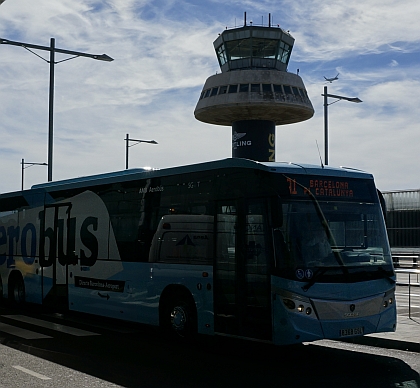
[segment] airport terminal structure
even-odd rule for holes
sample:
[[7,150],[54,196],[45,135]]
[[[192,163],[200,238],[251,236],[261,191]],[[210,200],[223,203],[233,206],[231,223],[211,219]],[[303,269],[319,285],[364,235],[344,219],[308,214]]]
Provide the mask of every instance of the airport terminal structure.
[[275,161],[275,126],[296,123],[313,117],[314,110],[302,80],[298,74],[290,73],[287,70],[295,39],[289,33],[278,26],[272,26],[270,14],[268,26],[257,26],[247,22],[245,13],[243,27],[230,29],[226,28],[213,43],[221,71],[209,77],[205,83],[194,112],[196,119],[206,123],[232,127],[232,157],[245,158],[263,162]]

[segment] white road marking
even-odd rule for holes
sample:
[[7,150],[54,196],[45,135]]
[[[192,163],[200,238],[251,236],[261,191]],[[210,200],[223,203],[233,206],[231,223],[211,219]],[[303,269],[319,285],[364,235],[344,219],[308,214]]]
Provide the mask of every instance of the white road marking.
[[26,339],[41,339],[54,338],[49,336],[21,328],[10,325],[3,323],[0,322],[0,331],[20,337]]
[[33,371],[30,370],[18,365],[14,365],[16,366],[11,366],[14,368],[21,371],[26,373],[30,375],[38,378],[42,380],[51,380],[51,378]]
[[42,320],[22,315],[2,315],[6,318],[42,327],[54,330],[60,332],[76,336],[89,336],[100,335],[100,334],[71,327],[56,323]]

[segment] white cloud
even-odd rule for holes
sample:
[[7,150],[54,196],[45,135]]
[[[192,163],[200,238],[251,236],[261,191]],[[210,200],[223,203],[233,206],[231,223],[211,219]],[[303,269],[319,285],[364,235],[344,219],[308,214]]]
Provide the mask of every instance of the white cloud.
[[[319,164],[316,139],[323,155],[323,75],[340,73],[340,79],[328,85],[330,93],[361,97],[363,104],[338,103],[330,108],[330,164],[351,166],[373,171],[382,189],[419,187],[416,170],[418,135],[417,114],[420,70],[410,54],[417,51],[420,29],[417,19],[420,3],[414,0],[400,2],[371,0],[365,2],[284,0],[248,1],[142,0],[62,0],[58,2],[43,0],[12,0],[4,3],[0,9],[0,37],[47,46],[51,37],[55,37],[57,47],[96,54],[106,53],[116,60],[109,63],[80,58],[56,65],[54,166],[54,178],[58,179],[122,169],[125,161],[125,133],[137,138],[158,140],[157,146],[142,144],[130,149],[130,166],[148,165],[162,167],[230,157],[230,128],[207,125],[195,120],[193,112],[202,87],[207,77],[219,70],[212,43],[226,26],[242,25],[244,10],[249,20],[267,22],[270,12],[274,22],[291,31],[296,40],[290,68],[299,67],[317,114],[310,121],[277,128],[277,159]],[[49,65],[20,47],[0,45],[0,91],[1,175],[0,192],[20,188],[20,161],[45,162],[47,153],[48,97]],[[26,175],[27,187],[46,178],[45,167],[32,167]]]
[[343,0],[324,1],[316,0],[309,2],[301,0],[288,0],[282,2],[282,6],[287,10],[287,20],[284,24],[289,25],[293,36],[297,39],[299,49],[297,50],[299,58],[304,57],[306,61],[310,60],[317,61],[336,59],[346,55],[354,55],[358,53],[379,53],[390,49],[403,50],[410,43],[419,43],[420,26],[417,21],[417,15],[420,10],[420,4],[415,0],[406,0],[402,2],[371,0],[364,2],[350,2]]

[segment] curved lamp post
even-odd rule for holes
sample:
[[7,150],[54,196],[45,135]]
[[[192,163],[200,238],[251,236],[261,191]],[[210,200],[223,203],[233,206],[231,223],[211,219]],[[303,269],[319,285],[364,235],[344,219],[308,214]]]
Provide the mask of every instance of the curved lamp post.
[[[328,157],[328,106],[333,104],[341,100],[345,100],[351,102],[357,103],[361,103],[362,101],[357,97],[353,97],[353,98],[336,95],[330,94],[327,93],[327,86],[324,86],[324,94],[321,95],[324,96],[324,141],[325,161],[325,165],[328,165],[329,162]],[[335,98],[338,100],[332,102],[332,103],[328,104],[328,97]]]
[[[124,168],[128,169],[128,152],[129,148],[138,144],[140,143],[159,144],[154,140],[143,140],[131,139],[129,138],[129,134],[126,134],[126,139],[125,137],[126,145],[126,167]],[[135,143],[130,145],[129,142],[135,142]]]
[[[18,46],[25,48],[33,54],[50,64],[49,100],[49,121],[48,144],[48,181],[52,181],[53,153],[53,116],[54,94],[54,65],[78,57],[85,57],[108,62],[112,61],[114,59],[105,54],[98,55],[62,49],[55,47],[55,39],[51,37],[50,46],[43,46],[9,40],[7,39],[0,38],[0,44],[4,44]],[[50,57],[49,61],[32,51],[31,49],[37,50],[50,51]],[[73,56],[60,61],[55,62],[55,53],[60,53],[69,55]]]
[[24,188],[24,170],[28,168],[36,165],[43,166],[47,166],[47,163],[35,163],[25,162],[24,159],[22,159],[21,164],[21,189],[23,192]]

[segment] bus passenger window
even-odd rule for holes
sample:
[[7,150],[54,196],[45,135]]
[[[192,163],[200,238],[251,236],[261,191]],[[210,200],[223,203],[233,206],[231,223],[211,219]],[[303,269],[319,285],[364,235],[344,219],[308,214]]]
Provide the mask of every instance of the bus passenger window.
[[213,258],[213,216],[201,215],[176,214],[174,215],[166,215],[162,217],[152,241],[149,257],[149,261],[177,264],[212,264]]

